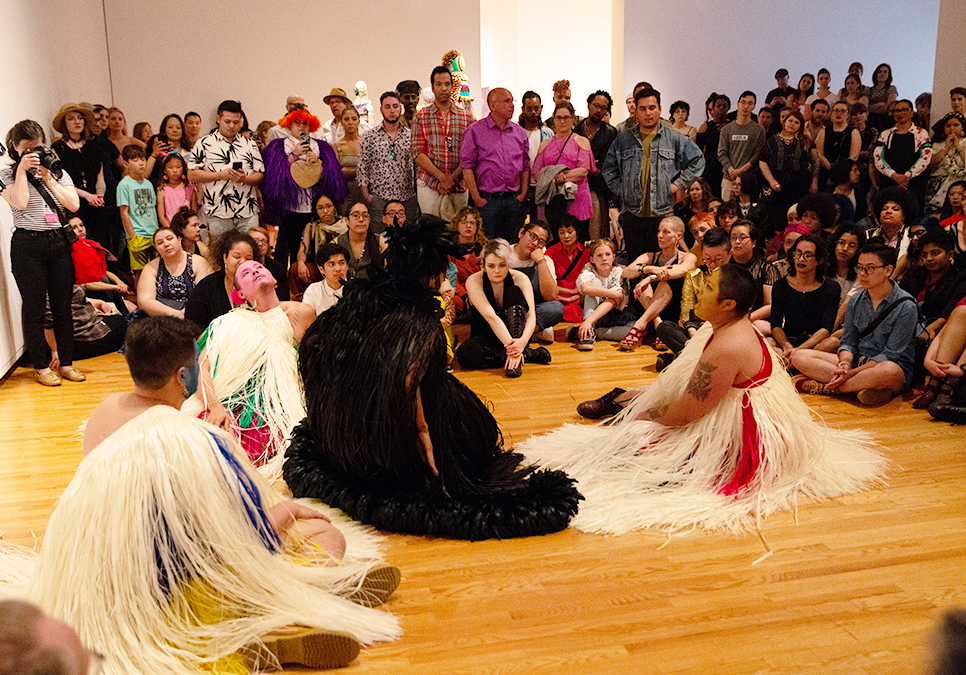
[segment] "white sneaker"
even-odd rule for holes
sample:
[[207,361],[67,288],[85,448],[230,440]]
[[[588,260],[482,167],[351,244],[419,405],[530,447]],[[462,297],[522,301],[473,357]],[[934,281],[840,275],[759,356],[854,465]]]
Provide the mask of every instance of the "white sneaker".
[[533,336],[533,339],[537,342],[543,344],[550,344],[554,342],[554,331],[551,326],[540,331],[536,331]]

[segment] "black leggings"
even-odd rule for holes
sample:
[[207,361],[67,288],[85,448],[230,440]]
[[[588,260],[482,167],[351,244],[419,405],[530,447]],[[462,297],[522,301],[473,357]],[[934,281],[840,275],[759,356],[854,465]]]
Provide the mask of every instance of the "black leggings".
[[[472,317],[477,321],[474,325],[475,333],[460,345],[456,353],[456,357],[462,369],[467,370],[499,368],[506,364],[507,356],[505,348],[487,324],[484,330],[480,325],[482,317]],[[526,320],[526,308],[519,305],[514,305],[506,308],[498,314],[505,324],[510,332],[511,337],[518,337],[522,335]],[[508,312],[513,312],[515,316],[508,316]]]
[[279,234],[274,257],[277,261],[281,262],[286,270],[297,260],[297,255],[305,227],[312,219],[312,213],[286,212],[279,227]]
[[34,368],[40,370],[49,367],[48,347],[44,335],[44,321],[48,296],[53,320],[53,328],[62,367],[72,365],[74,348],[71,302],[74,280],[74,267],[69,244],[61,228],[36,232],[17,228],[14,232],[11,243],[11,263],[12,271],[22,298],[22,319],[25,344]]

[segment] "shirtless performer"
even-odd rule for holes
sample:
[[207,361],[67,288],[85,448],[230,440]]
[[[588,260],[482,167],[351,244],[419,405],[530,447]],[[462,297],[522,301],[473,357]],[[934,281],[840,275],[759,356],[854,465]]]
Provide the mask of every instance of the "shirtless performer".
[[[153,521],[184,520],[198,507],[216,520],[237,526],[238,512],[219,512],[221,492],[243,494],[234,484],[252,496],[252,502],[237,506],[245,521],[257,530],[268,554],[298,552],[303,557],[342,560],[346,540],[323,513],[279,496],[258,479],[236,444],[231,444],[213,427],[174,413],[198,386],[200,370],[192,326],[181,319],[158,316],[134,322],[127,333],[125,354],[134,384],[134,391],[110,396],[95,409],[84,432],[85,460],[63,499],[65,504],[52,519],[43,554],[56,560],[71,544],[62,536],[64,521],[81,518],[88,503],[79,492],[98,488],[105,493],[118,496],[130,492],[131,513],[115,515],[125,527],[137,522],[137,510],[143,500],[163,502],[162,493],[180,494],[178,487],[191,480],[170,469],[180,465],[205,487],[206,499],[194,505],[178,504],[176,513],[159,504],[143,527],[150,533]],[[274,663],[299,663],[313,667],[333,667],[350,662],[359,651],[359,641],[350,634],[316,628],[283,631],[258,638],[260,658],[236,656],[217,662],[222,665],[247,662],[265,667]],[[199,570],[212,568],[193,559],[194,549],[183,550],[165,528],[166,545],[177,551],[174,561],[190,570],[175,592],[163,577],[181,578],[179,570],[159,571],[153,574],[174,606],[174,595],[193,606],[199,600],[198,589],[208,586],[223,607],[212,614],[210,604],[195,607],[206,625],[216,626],[219,620],[239,620],[239,607],[259,607],[260,599],[240,598],[219,586],[229,575],[215,569],[214,576],[198,585]],[[380,572],[362,583],[363,594],[371,592],[382,600],[390,593],[386,576],[398,576],[398,570],[382,564]],[[139,647],[119,641],[111,646],[124,659],[150,659],[153,642],[139,655]],[[122,615],[150,625],[150,619],[167,614],[164,608],[153,609],[145,597],[136,612]],[[163,471],[143,466],[152,476],[126,484],[138,470],[144,452],[159,458]],[[201,550],[218,546],[226,530],[193,533]],[[81,632],[96,635],[101,626],[87,625],[91,615],[71,619]],[[137,577],[130,588],[117,590],[129,601],[143,590]],[[149,558],[158,566],[168,562],[152,544]],[[203,457],[215,455],[215,473],[198,475],[199,470],[213,465]],[[162,447],[150,447],[156,438],[166,439]],[[270,533],[260,532],[260,523],[268,521]],[[374,596],[356,602],[373,605]],[[204,529],[203,518],[198,518],[198,529]],[[216,543],[204,544],[204,534]],[[45,588],[43,580],[34,587]],[[134,494],[140,488],[145,494]]]
[[815,421],[795,390],[791,380],[746,315],[755,297],[754,281],[746,270],[728,263],[707,277],[694,312],[706,321],[678,357],[650,387],[610,397],[609,404],[626,409],[608,426],[567,425],[547,435],[528,439],[519,449],[531,463],[565,471],[578,480],[578,488],[586,499],[573,523],[578,529],[615,534],[652,526],[669,532],[701,525],[709,529],[746,530],[772,511],[793,508],[798,498],[825,498],[861,490],[880,477],[886,461],[872,449],[865,434],[832,430]]
[[260,465],[279,453],[295,425],[306,415],[297,364],[297,346],[309,325],[315,320],[315,312],[310,306],[299,302],[280,302],[275,290],[276,280],[264,266],[256,261],[248,261],[239,265],[235,274],[235,293],[255,310],[238,308],[214,320],[200,339],[202,376],[200,391],[185,402],[182,410],[191,415],[199,415],[208,422],[232,431],[252,460]]

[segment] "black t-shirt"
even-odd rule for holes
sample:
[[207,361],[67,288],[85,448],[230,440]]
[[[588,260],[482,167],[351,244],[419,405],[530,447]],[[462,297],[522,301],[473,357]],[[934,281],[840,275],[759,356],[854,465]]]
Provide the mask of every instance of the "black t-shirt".
[[892,169],[901,174],[905,173],[914,165],[918,158],[918,154],[915,149],[915,136],[911,131],[906,133],[901,134],[897,132],[893,133],[891,141],[883,150],[883,155],[885,160]]

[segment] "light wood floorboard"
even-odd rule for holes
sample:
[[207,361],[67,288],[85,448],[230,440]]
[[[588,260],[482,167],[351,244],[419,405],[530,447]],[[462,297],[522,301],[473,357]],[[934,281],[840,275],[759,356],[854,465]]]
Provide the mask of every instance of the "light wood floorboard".
[[[539,538],[471,543],[392,535],[386,541],[386,558],[403,569],[403,585],[386,606],[401,619],[405,635],[394,643],[367,648],[347,672],[475,675],[567,673],[718,674],[906,674],[923,672],[927,631],[943,608],[966,604],[965,428],[938,423],[899,399],[873,411],[849,401],[809,395],[805,400],[832,426],[873,432],[893,464],[886,486],[823,503],[801,504],[797,513],[778,514],[765,521],[764,531],[775,555],[752,567],[764,549],[756,537],[696,532],[667,541],[663,535],[644,531],[613,538],[570,531]],[[0,387],[0,530],[6,540],[32,546],[82,457],[78,426],[107,394],[131,386],[122,357],[114,354],[81,363],[89,381],[48,390],[33,382],[31,370],[17,369]],[[617,386],[654,380],[654,351],[644,347],[633,354],[619,354],[611,343],[600,343],[590,355],[561,342],[552,345],[552,366],[527,365],[520,380],[507,380],[497,371],[457,373],[462,380],[491,402],[509,445],[578,418],[574,405]]]

